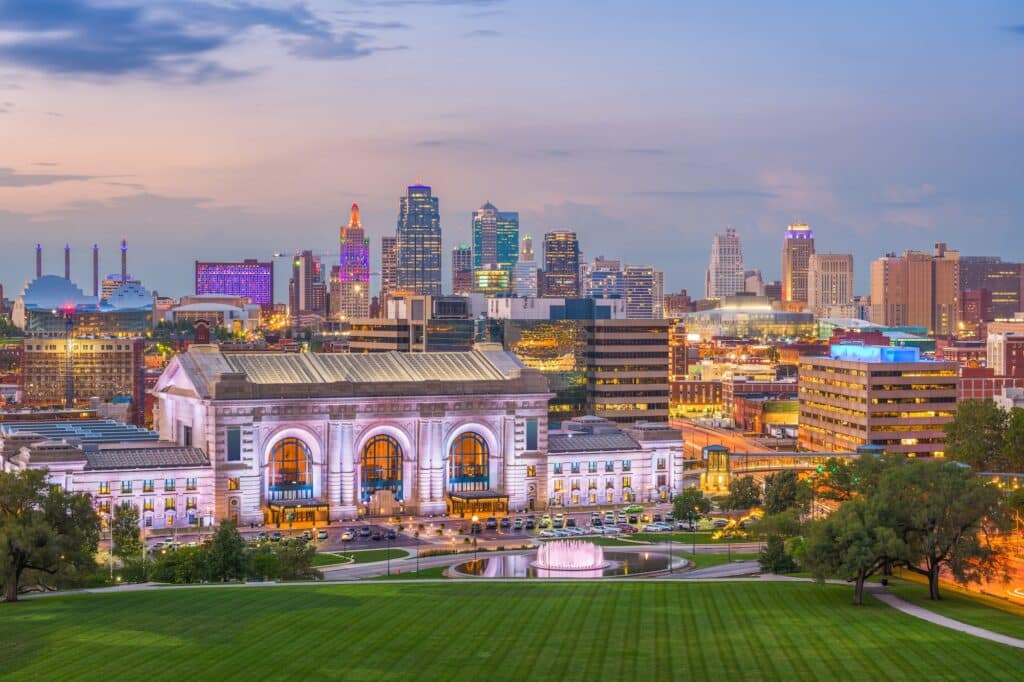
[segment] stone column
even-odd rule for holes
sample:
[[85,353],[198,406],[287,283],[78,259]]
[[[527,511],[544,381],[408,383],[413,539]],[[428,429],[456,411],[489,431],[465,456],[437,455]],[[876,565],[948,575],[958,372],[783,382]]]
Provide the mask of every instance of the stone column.
[[430,429],[429,433],[431,458],[431,501],[443,504],[444,498],[444,472],[443,433],[441,420],[430,420]]
[[329,506],[329,519],[338,520],[341,515],[341,481],[342,477],[341,466],[341,457],[342,423],[331,419],[328,423],[327,454],[327,498]]
[[417,422],[416,437],[417,458],[417,499],[420,510],[427,508],[432,498],[432,463],[429,433],[431,428],[431,422],[422,418]]
[[356,505],[355,492],[357,484],[355,462],[354,424],[350,421],[342,421],[339,426],[339,442],[341,493],[342,514],[346,518],[354,518],[356,514]]

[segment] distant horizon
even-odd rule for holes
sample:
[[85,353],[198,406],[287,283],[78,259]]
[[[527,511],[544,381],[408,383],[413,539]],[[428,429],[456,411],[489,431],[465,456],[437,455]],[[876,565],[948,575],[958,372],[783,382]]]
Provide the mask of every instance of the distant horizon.
[[[578,235],[585,261],[600,255],[663,270],[666,292],[685,288],[699,298],[713,235],[732,225],[743,240],[746,267],[778,280],[784,231],[792,223],[810,224],[819,251],[854,254],[857,292],[867,293],[869,261],[891,251],[928,250],[941,241],[965,255],[1001,255],[1006,262],[1024,261],[1024,79],[1024,7],[1006,0],[940,6],[918,0],[899,6],[837,6],[825,12],[806,3],[610,2],[597,6],[577,0],[375,0],[233,3],[198,0],[188,3],[0,0],[0,122],[6,135],[0,165],[0,282],[11,299],[34,274],[34,244],[43,243],[46,272],[63,274],[63,244],[72,244],[72,277],[91,284],[91,245],[100,244],[102,272],[118,272],[117,239],[129,241],[129,269],[149,289],[176,296],[192,292],[192,261],[267,259],[275,252],[337,252],[337,230],[357,201],[371,246],[371,269],[379,270],[381,236],[394,233],[400,195],[409,184],[428,183],[440,199],[446,287],[450,250],[470,240],[471,212],[486,201],[520,214],[522,234],[572,228]],[[283,301],[287,272],[275,272],[278,299]]]

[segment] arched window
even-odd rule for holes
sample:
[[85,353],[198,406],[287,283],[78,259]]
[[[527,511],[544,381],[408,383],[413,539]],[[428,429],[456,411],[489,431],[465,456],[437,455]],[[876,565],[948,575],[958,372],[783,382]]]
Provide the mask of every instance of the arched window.
[[382,490],[391,490],[396,500],[402,500],[402,464],[403,454],[401,446],[393,437],[386,435],[375,435],[364,446],[361,458],[361,495],[364,502],[368,501],[375,491]]
[[270,460],[269,483],[270,500],[308,499],[313,497],[312,458],[309,448],[303,441],[293,437],[281,439],[272,449]]
[[478,434],[470,432],[459,435],[452,444],[449,456],[449,490],[454,492],[463,491],[485,490],[489,489],[489,450],[485,440]]

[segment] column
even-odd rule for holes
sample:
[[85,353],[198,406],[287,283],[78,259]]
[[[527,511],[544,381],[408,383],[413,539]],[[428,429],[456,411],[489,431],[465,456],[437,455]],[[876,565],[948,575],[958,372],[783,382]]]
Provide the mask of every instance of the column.
[[331,420],[328,424],[327,453],[327,498],[329,506],[329,517],[333,520],[340,518],[341,495],[341,423]]
[[444,470],[442,432],[442,420],[431,418],[426,423],[427,452],[430,464],[430,501],[422,511],[433,514],[445,512],[446,507],[444,496]]
[[416,438],[417,456],[417,475],[418,501],[421,510],[427,508],[432,497],[432,464],[429,434],[432,422],[421,419],[417,424]]
[[350,421],[340,422],[339,437],[340,468],[341,474],[341,502],[343,506],[343,512],[349,519],[356,516],[356,501],[355,496],[356,484],[356,475],[354,445],[354,424]]

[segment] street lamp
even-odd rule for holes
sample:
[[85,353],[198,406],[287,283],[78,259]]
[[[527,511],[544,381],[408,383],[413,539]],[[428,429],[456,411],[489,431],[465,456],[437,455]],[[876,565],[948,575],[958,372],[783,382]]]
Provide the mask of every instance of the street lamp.
[[414,534],[416,541],[416,573],[418,578],[419,572],[420,550],[420,534],[418,530]]
[[479,519],[475,513],[472,517],[471,533],[473,536],[474,558],[475,563],[478,559],[478,526],[477,526]]
[[390,553],[391,545],[391,540],[390,535],[387,538],[386,565],[387,563],[387,575],[390,576],[390,559],[391,551]]

